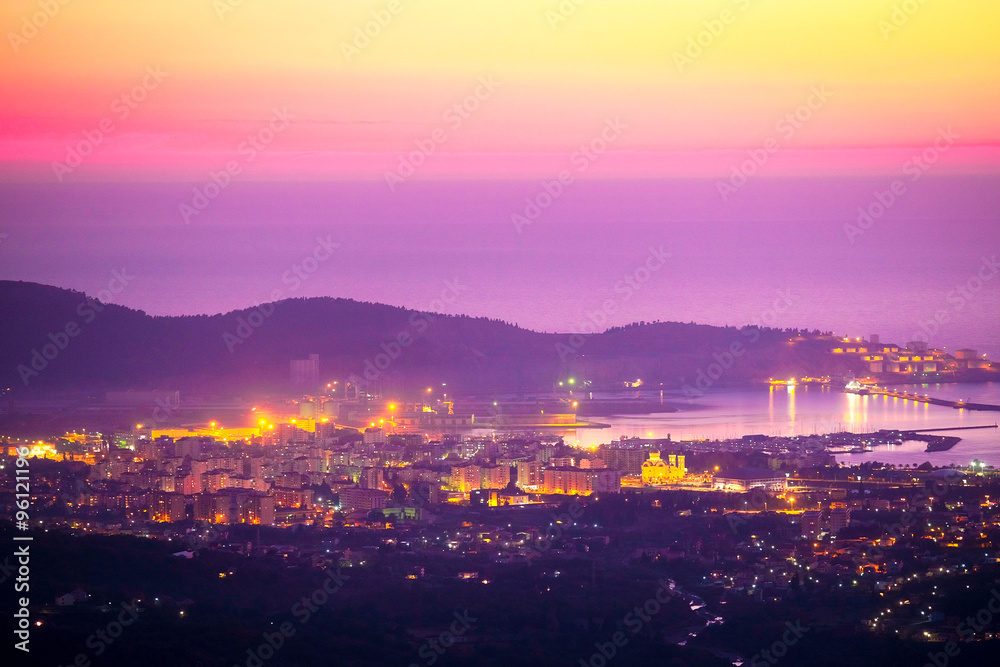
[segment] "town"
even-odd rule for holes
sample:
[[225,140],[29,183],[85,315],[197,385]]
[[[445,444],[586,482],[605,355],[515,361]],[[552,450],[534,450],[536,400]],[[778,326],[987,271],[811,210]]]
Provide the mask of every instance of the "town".
[[[755,606],[801,606],[805,599],[835,599],[851,606],[849,617],[814,608],[808,626],[841,633],[845,626],[916,643],[947,641],[958,636],[961,619],[936,600],[954,582],[1000,573],[1000,475],[976,460],[966,467],[839,465],[832,452],[892,442],[886,434],[830,433],[796,437],[753,435],[723,441],[619,438],[593,448],[572,447],[538,423],[576,423],[576,416],[562,417],[551,400],[515,401],[480,407],[506,419],[506,427],[487,434],[470,431],[467,417],[455,412],[456,398],[428,386],[424,400],[390,401],[360,391],[349,397],[331,381],[326,392],[252,406],[242,423],[167,424],[179,410],[177,393],[139,396],[160,406],[152,421],[109,432],[81,429],[42,439],[3,438],[8,470],[19,455],[31,460],[30,529],[35,531],[148,540],[167,545],[175,559],[237,558],[216,575],[223,580],[236,574],[241,558],[301,566],[436,586],[440,580],[488,585],[531,571],[537,585],[563,578],[585,585],[608,567],[655,568],[683,592],[686,610],[658,620],[673,646],[699,646],[724,664],[750,658],[723,620],[753,615]],[[94,604],[85,586],[54,591],[43,617]],[[152,588],[145,595],[165,599],[178,614],[193,614],[204,601],[192,594],[179,599]],[[14,476],[4,475],[3,492],[9,515],[14,515]],[[996,628],[987,624],[975,638],[989,639]],[[462,641],[480,641],[473,627]]]

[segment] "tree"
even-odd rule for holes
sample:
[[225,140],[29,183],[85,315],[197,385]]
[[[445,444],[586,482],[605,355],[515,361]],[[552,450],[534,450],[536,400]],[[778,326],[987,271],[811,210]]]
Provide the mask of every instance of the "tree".
[[391,499],[395,502],[401,504],[405,501],[407,494],[406,488],[402,484],[396,483],[393,488],[390,495]]

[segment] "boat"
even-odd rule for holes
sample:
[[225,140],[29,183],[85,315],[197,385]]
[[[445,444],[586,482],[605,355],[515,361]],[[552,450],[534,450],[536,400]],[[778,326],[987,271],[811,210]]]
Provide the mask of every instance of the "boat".
[[869,388],[857,380],[850,380],[845,386],[843,390],[847,393],[851,393],[859,395],[869,395],[871,392]]

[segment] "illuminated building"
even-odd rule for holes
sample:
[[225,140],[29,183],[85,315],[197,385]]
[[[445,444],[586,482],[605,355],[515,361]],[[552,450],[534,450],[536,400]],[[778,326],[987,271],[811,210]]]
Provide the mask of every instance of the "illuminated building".
[[475,490],[470,493],[470,500],[473,505],[485,505],[490,507],[524,505],[529,503],[528,495],[523,491],[516,487],[512,488],[508,486],[507,488],[501,489],[492,488]]
[[374,427],[370,427],[364,430],[363,441],[366,444],[386,444],[387,438],[385,431],[381,428]]
[[175,488],[179,488],[184,495],[191,495],[202,492],[200,475],[188,474],[189,475],[178,476]]
[[460,465],[451,468],[451,486],[456,490],[466,493],[479,489],[503,489],[511,482],[511,468],[507,466],[480,466],[472,464]]
[[431,413],[427,413],[421,421],[422,425],[428,428],[449,427],[470,427],[474,425],[476,417],[472,414],[458,414],[450,413],[446,415]]
[[174,441],[174,456],[181,458],[189,456],[195,458],[201,456],[202,451],[208,451],[211,447],[214,441],[212,438],[196,436],[180,437]]
[[162,522],[170,522],[183,521],[186,517],[186,500],[184,494],[159,492],[152,494],[151,502],[149,510],[149,515],[153,521]]
[[850,524],[850,517],[851,509],[846,507],[832,509],[830,513],[830,532],[835,535]]
[[548,467],[543,472],[543,479],[540,491],[544,493],[557,493],[587,495],[597,492],[619,492],[621,488],[620,471],[612,469],[586,469],[566,467]]
[[383,469],[375,467],[363,467],[356,481],[357,481],[362,488],[369,489],[378,489],[381,485],[383,477]]
[[302,474],[292,471],[280,473],[275,479],[276,486],[292,489],[300,489],[303,485]]
[[782,473],[776,473],[768,469],[752,468],[742,468],[713,475],[713,486],[717,490],[744,492],[754,488],[762,488],[768,490],[784,490],[787,484],[787,477]]
[[678,481],[684,478],[685,472],[683,455],[669,455],[667,460],[662,459],[658,452],[651,452],[648,459],[642,464],[641,473],[643,484],[659,485]]
[[176,490],[176,478],[171,474],[166,472],[158,475],[154,488],[157,490],[167,493],[174,493]]
[[821,532],[822,524],[822,514],[817,510],[803,512],[801,516],[801,533],[803,537],[814,538]]
[[455,466],[451,468],[451,487],[458,491],[465,493],[482,488],[482,470],[478,465],[469,465]]
[[219,524],[242,523],[269,525],[274,523],[275,498],[259,492],[240,489],[227,489],[215,494],[197,494],[193,501],[195,519]]
[[962,370],[969,369],[986,369],[990,368],[990,363],[984,356],[980,356],[976,350],[970,349],[960,349],[955,352],[955,358],[957,361],[957,367]]
[[496,456],[499,452],[499,443],[495,442],[492,438],[481,436],[464,439],[458,434],[454,434],[457,440],[455,450],[461,458],[470,459],[480,456],[491,458]]
[[112,448],[117,447],[123,449],[127,449],[134,450],[136,438],[135,433],[131,431],[122,431],[120,432],[115,432],[112,437]]
[[275,505],[277,507],[295,509],[310,509],[314,504],[314,491],[311,489],[274,487],[272,491]]
[[625,475],[637,475],[641,474],[642,465],[646,458],[647,451],[641,448],[610,445],[601,445],[596,455],[605,461],[608,467],[618,469]]
[[482,466],[480,476],[482,489],[502,489],[508,486],[510,482],[511,472],[511,468],[507,466]]
[[517,462],[516,467],[517,477],[516,481],[519,486],[524,487],[534,487],[539,486],[542,482],[542,462],[533,459],[526,461],[521,461]]
[[208,493],[214,493],[229,486],[229,472],[221,470],[213,470],[202,475],[203,490]]
[[354,510],[367,510],[382,509],[386,507],[388,496],[386,492],[375,489],[365,489],[358,487],[342,488],[339,493],[340,503],[341,509],[349,511]]

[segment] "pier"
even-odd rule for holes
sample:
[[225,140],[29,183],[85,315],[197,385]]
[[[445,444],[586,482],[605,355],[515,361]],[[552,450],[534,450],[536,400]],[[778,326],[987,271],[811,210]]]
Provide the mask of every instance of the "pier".
[[963,409],[983,411],[1000,411],[1000,405],[973,403],[966,402],[961,400],[954,401],[907,392],[875,386],[866,387],[862,390],[869,394],[889,396],[909,400],[958,409]]
[[994,424],[992,425],[962,426],[958,427],[935,428],[912,430],[906,431],[908,433],[929,433],[945,431],[970,430],[977,429],[998,428],[998,424]]

